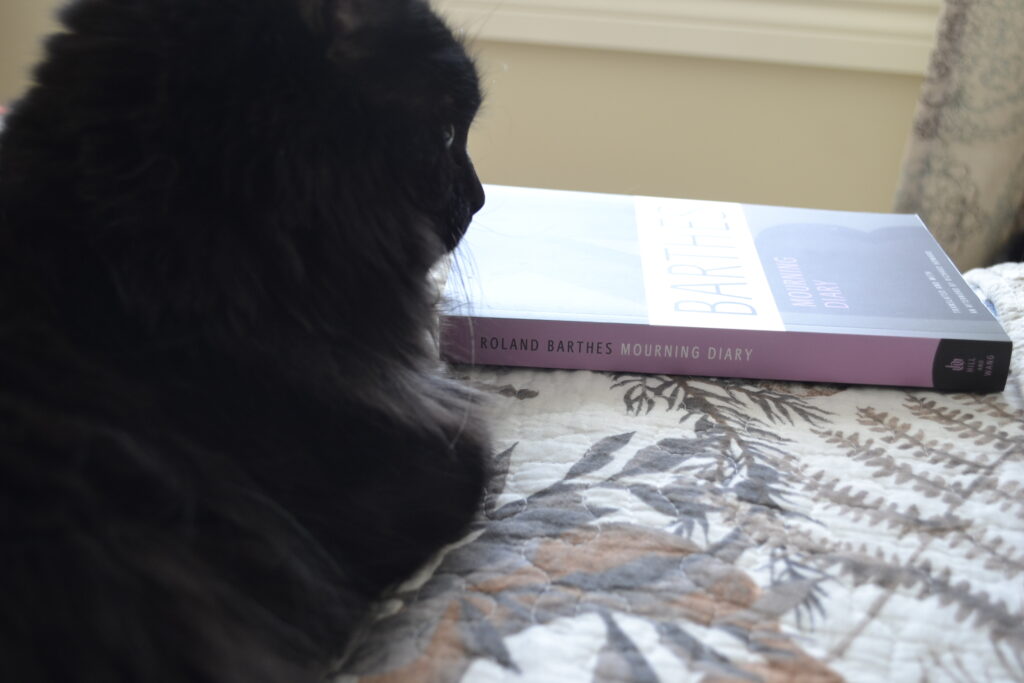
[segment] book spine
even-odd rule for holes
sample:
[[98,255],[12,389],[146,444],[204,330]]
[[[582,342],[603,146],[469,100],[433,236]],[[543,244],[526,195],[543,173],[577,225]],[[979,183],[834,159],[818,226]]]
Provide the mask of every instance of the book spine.
[[441,353],[449,361],[473,364],[667,374],[916,387],[975,392],[1000,391],[1005,386],[1010,354],[1009,343],[867,335],[691,328],[596,322],[577,322],[448,316],[441,318]]
[[933,360],[933,387],[938,390],[962,392],[994,392],[1003,390],[1008,377],[1013,344],[1008,341],[1003,342],[958,340],[943,339],[939,344]]

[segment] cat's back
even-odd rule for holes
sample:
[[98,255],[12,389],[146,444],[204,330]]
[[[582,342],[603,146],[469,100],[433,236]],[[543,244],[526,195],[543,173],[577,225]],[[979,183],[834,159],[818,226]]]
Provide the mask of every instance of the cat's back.
[[202,435],[183,430],[157,392],[80,354],[51,330],[6,324],[0,331],[0,542],[5,546],[0,581],[8,589],[0,615],[0,641],[6,654],[0,666],[0,679],[26,681],[82,680],[82,676],[101,674],[109,681],[315,681],[326,652],[333,652],[358,623],[372,596],[354,587],[343,553],[332,557],[267,490],[254,484],[245,459],[203,443]]
[[73,0],[61,14],[66,29],[50,40],[34,85],[9,116],[0,140],[0,537],[5,550],[0,577],[9,597],[0,603],[0,679],[31,683],[69,680],[254,682],[315,680],[353,635],[371,600],[468,529],[482,497],[489,443],[474,396],[443,376],[425,342],[434,312],[426,277],[433,264],[456,245],[484,198],[465,146],[480,97],[474,65],[447,27],[418,0]]

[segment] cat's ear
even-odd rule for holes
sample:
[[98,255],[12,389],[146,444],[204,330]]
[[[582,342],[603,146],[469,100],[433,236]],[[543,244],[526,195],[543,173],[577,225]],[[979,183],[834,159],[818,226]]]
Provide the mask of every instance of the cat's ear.
[[343,34],[350,34],[362,29],[383,23],[413,5],[427,5],[426,0],[302,0],[307,4],[319,5],[319,16],[325,17],[335,30],[339,30]]
[[333,5],[331,13],[336,26],[345,34],[350,34],[368,25],[372,25],[379,18],[375,15],[380,11],[375,0],[335,0],[327,4]]
[[321,0],[295,0],[301,17],[306,25],[316,33],[322,32],[326,24],[326,20],[329,1]]

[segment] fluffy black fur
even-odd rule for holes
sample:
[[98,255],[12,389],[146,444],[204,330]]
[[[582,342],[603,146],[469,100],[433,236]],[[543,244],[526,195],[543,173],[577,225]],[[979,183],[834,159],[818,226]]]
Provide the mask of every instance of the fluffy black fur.
[[50,39],[34,85],[13,110],[0,139],[0,506],[0,681],[316,681],[358,627],[371,600],[465,530],[481,498],[488,444],[470,395],[440,375],[428,343],[434,302],[427,269],[456,244],[484,196],[466,151],[466,134],[480,101],[475,68],[445,25],[419,0],[76,0],[61,13],[66,30]]

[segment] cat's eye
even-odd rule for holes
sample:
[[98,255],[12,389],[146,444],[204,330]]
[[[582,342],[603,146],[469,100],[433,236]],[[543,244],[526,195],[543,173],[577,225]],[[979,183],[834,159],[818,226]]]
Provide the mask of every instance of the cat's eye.
[[446,147],[450,148],[453,144],[455,140],[455,128],[453,124],[449,124],[444,128],[443,135],[444,143]]

